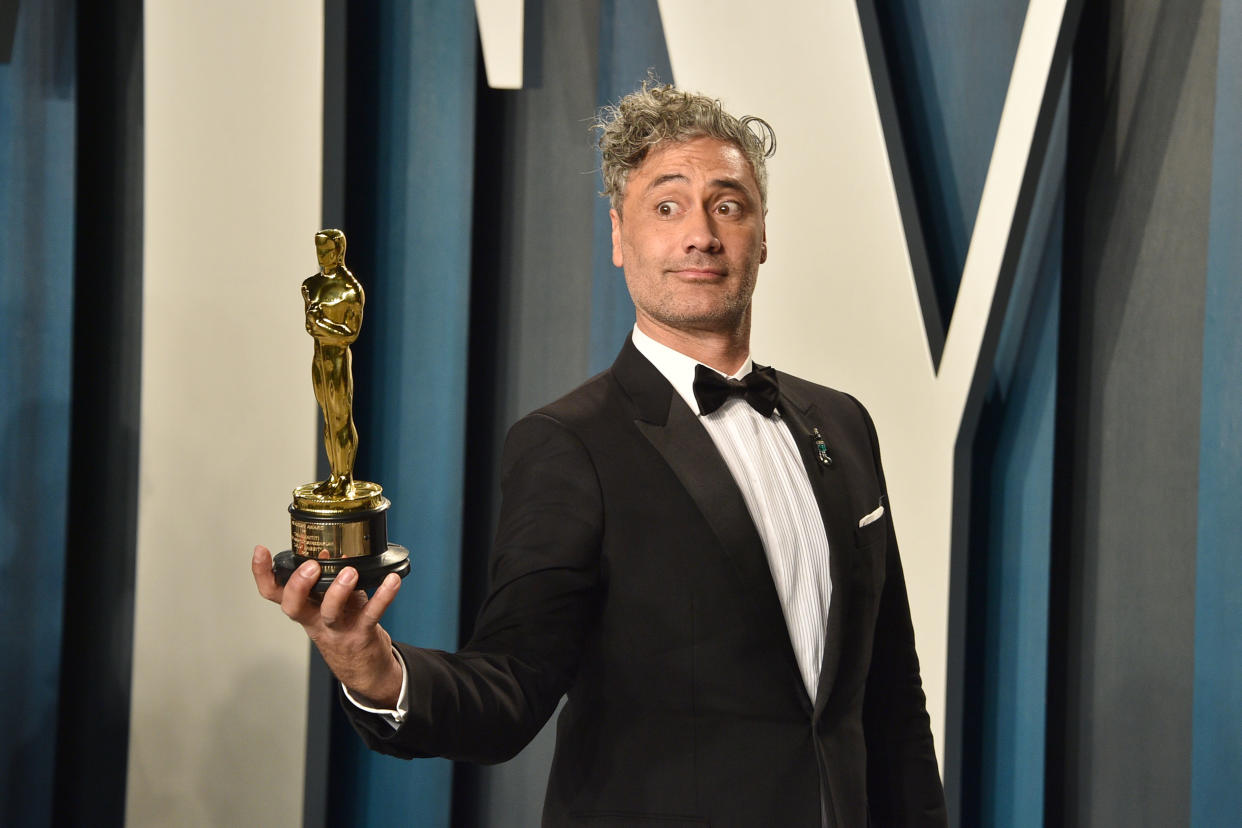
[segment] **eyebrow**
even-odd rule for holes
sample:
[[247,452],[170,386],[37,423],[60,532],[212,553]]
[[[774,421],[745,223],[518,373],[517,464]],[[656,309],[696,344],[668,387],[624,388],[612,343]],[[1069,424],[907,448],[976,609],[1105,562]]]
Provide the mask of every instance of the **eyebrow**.
[[[645,191],[650,192],[665,184],[673,182],[688,183],[688,179],[683,173],[667,173],[652,180]],[[736,190],[744,194],[748,192],[740,180],[733,178],[717,178],[709,182],[710,186],[717,189],[731,189]]]
[[688,179],[684,174],[678,173],[667,173],[652,180],[645,191],[649,192],[667,183],[674,182],[688,183]]

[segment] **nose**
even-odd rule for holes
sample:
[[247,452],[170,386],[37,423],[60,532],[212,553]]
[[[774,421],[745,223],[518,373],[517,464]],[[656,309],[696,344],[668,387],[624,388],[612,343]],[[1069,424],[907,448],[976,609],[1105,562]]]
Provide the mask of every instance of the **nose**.
[[691,211],[684,226],[685,234],[684,243],[686,251],[695,250],[712,253],[720,251],[721,244],[716,232],[714,217],[705,209],[700,207]]

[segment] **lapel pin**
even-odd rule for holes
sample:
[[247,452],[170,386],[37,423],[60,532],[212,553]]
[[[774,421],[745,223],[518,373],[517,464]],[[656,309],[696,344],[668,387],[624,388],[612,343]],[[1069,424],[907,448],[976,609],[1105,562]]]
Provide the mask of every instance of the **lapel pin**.
[[811,435],[813,439],[817,453],[819,462],[826,467],[831,467],[833,464],[833,460],[828,453],[828,448],[818,428],[812,428]]

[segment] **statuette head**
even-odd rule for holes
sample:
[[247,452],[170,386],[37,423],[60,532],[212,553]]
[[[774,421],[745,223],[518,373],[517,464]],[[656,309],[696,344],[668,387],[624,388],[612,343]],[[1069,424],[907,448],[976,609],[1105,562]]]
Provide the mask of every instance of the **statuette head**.
[[344,263],[344,257],[346,246],[346,239],[342,231],[335,229],[325,229],[315,234],[315,243],[317,258],[324,273]]

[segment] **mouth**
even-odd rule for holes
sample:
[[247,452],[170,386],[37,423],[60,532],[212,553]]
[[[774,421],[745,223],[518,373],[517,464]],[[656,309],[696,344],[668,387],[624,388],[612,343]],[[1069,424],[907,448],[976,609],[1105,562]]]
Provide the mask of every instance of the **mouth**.
[[686,267],[684,268],[674,268],[669,271],[670,275],[691,281],[713,281],[723,279],[726,272],[722,269],[707,267]]

